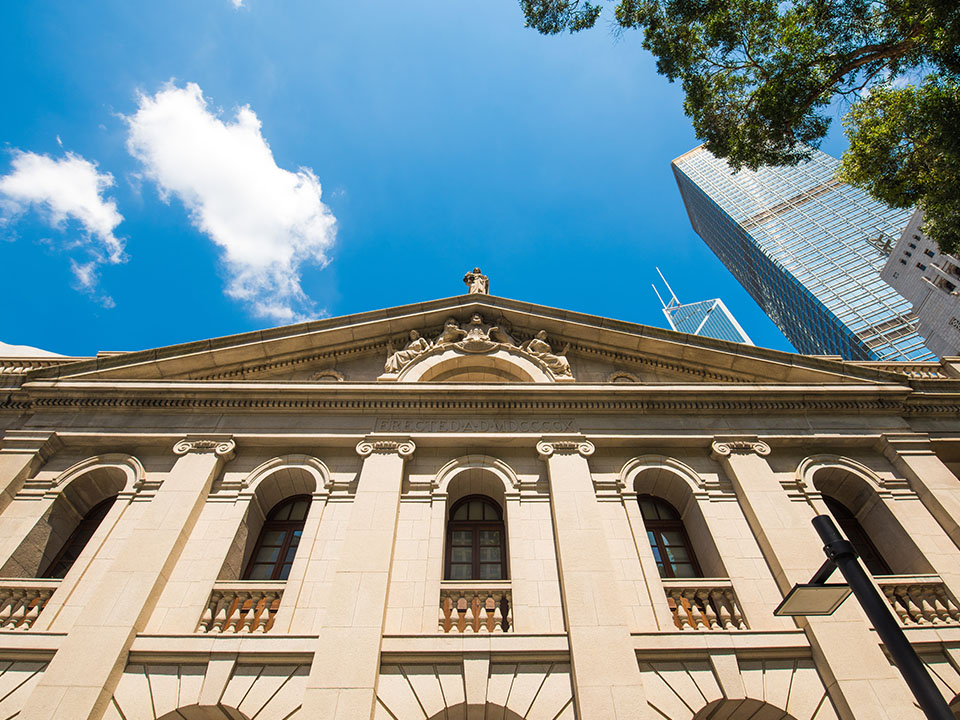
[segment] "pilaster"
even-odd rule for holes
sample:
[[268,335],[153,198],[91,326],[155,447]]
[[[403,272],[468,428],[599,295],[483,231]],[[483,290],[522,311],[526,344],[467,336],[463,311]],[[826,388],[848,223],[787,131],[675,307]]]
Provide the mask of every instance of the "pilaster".
[[898,472],[908,479],[912,488],[926,507],[958,547],[960,547],[960,481],[935,453],[928,435],[922,433],[884,434],[880,442],[880,449]]
[[[765,458],[772,452],[770,446],[753,436],[717,437],[712,444],[713,457],[723,468],[733,485],[747,519],[783,595],[796,583],[807,583],[825,558],[820,541],[810,522],[814,512],[807,503],[792,501]],[[905,684],[887,660],[862,611],[854,600],[850,598],[833,616],[798,618],[798,623],[804,630],[811,645],[814,659],[829,694],[842,718],[903,720],[922,717]]]
[[229,436],[188,436],[174,446],[173,451],[179,457],[169,472],[164,475],[155,496],[140,515],[123,515],[120,522],[136,523],[134,527],[117,528],[115,546],[105,551],[115,558],[95,589],[26,703],[20,717],[32,720],[51,720],[65,718],[76,720],[98,720],[104,713],[125,665],[130,646],[137,633],[142,630],[199,514],[214,479],[224,463],[233,457],[235,443]]
[[332,583],[329,603],[321,628],[304,698],[302,714],[308,717],[321,717],[333,720],[356,720],[373,716],[380,662],[380,653],[405,460],[413,455],[416,445],[407,438],[371,436],[357,444],[357,452],[364,458],[338,564]]
[[618,584],[604,532],[602,515],[595,492],[587,458],[594,453],[594,445],[583,438],[543,439],[537,445],[538,452],[547,465],[564,608],[569,639],[577,716],[583,720],[622,718],[646,718],[649,712],[627,619],[617,588]]
[[55,432],[28,430],[7,430],[0,441],[0,513],[6,508],[22,487],[25,480],[33,476],[62,446],[62,442]]

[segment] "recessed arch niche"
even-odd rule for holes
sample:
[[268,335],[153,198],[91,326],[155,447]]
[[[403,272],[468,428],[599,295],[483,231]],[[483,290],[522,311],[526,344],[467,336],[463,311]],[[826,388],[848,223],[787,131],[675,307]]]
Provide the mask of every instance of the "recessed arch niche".
[[538,383],[556,382],[554,376],[538,362],[517,350],[502,346],[493,352],[480,354],[465,353],[452,348],[427,353],[406,366],[397,377],[397,382],[444,382],[499,383],[509,382]]

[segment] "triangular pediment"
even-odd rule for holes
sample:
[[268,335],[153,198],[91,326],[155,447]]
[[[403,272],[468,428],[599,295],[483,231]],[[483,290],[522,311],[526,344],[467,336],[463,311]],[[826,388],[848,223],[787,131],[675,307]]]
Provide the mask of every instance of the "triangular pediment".
[[[721,383],[795,384],[890,383],[897,375],[872,367],[742,345],[486,295],[474,294],[154,349],[80,361],[29,371],[29,379],[255,382],[322,383],[391,381],[400,375],[386,366],[391,353],[409,344],[412,330],[424,338],[432,353],[480,355],[491,350],[460,335],[445,346],[442,341],[446,321],[452,318],[465,335],[477,315],[490,342],[496,342],[508,362],[510,354],[539,366],[550,380],[589,384],[618,383]],[[544,331],[550,352],[533,353],[533,338]],[[570,364],[568,375],[550,358],[562,355]],[[512,381],[508,371],[503,382]]]

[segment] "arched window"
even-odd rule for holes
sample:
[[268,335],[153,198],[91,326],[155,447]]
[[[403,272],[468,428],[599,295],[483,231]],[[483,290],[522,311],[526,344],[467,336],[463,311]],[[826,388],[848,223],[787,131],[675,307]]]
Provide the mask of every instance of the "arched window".
[[473,495],[462,499],[451,508],[447,533],[446,580],[502,580],[507,578],[505,543],[505,532],[501,509],[493,500],[484,496]]
[[668,578],[702,577],[701,571],[684,528],[682,520],[675,508],[665,501],[650,495],[639,495],[638,499],[645,528],[661,577]]
[[245,573],[243,577],[247,580],[287,580],[301,537],[311,500],[309,496],[299,495],[290,498],[276,505],[270,512],[265,520]]
[[99,503],[89,510],[67,540],[57,555],[40,576],[46,578],[64,578],[79,556],[82,551],[109,511],[117,497],[110,497]]
[[868,571],[873,575],[891,575],[892,571],[852,512],[844,505],[831,497],[824,495],[823,500],[839,526],[861,558]]

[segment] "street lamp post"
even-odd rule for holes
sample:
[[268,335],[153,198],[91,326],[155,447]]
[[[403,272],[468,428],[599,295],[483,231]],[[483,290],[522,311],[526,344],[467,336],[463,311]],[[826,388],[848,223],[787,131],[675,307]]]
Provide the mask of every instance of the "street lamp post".
[[[824,551],[828,559],[816,574],[810,584],[795,586],[774,613],[780,615],[795,615],[832,614],[845,598],[838,595],[838,586],[824,583],[834,568],[838,568],[872,624],[928,720],[956,720],[892,613],[888,603],[878,591],[857,559],[857,554],[851,543],[843,538],[830,516],[817,515],[812,522],[824,544]],[[814,596],[823,595],[823,608],[817,609]]]

